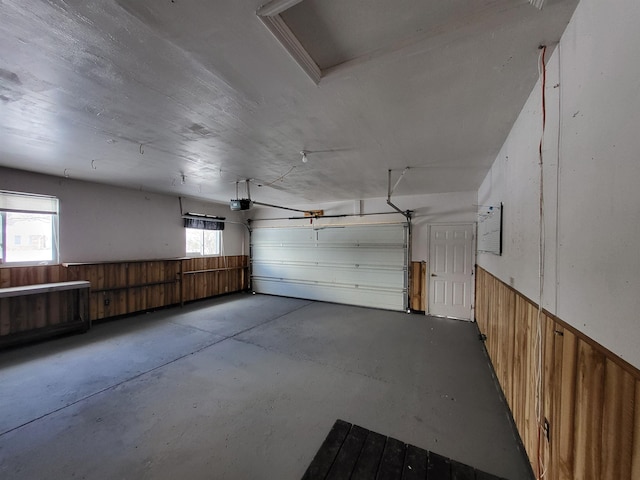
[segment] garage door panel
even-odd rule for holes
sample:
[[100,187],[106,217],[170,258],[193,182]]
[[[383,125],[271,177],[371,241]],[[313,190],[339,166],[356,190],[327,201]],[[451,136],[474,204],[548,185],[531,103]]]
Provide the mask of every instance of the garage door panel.
[[298,281],[312,281],[356,286],[364,283],[368,286],[387,287],[391,285],[403,285],[404,279],[404,271],[396,269],[364,268],[350,268],[338,265],[301,265],[262,263],[255,262],[253,268],[253,277],[276,278]]
[[254,259],[267,259],[271,261],[292,262],[304,262],[341,263],[349,265],[375,265],[404,266],[405,249],[396,247],[389,248],[355,247],[337,247],[309,245],[305,247],[283,244],[282,246],[270,245],[254,245],[252,249],[252,255]]
[[309,250],[314,247],[302,248],[297,248],[273,246],[266,246],[254,245],[252,248],[252,257],[257,261],[260,259],[267,259],[271,261],[290,262],[307,262],[311,260],[316,261],[314,252]]
[[406,309],[407,299],[408,232],[405,224],[387,225],[347,226],[336,228],[257,228],[252,233],[252,285],[255,292],[398,310]]
[[376,227],[375,238],[371,237],[371,226],[362,226],[364,227],[353,226],[342,228],[334,228],[320,229],[316,230],[316,241],[334,244],[346,243],[350,244],[355,243],[363,245],[372,244],[376,245],[383,244],[396,244],[402,247],[405,241],[404,232],[400,229],[390,228],[386,225],[381,225]]
[[338,285],[312,284],[307,284],[299,282],[277,281],[255,278],[253,285],[254,290],[260,293],[308,299],[312,300],[363,306],[392,310],[405,310],[405,304],[403,299],[404,289],[395,290],[367,288],[363,287],[348,289]]
[[[288,243],[308,243],[314,241],[316,237],[312,229],[300,229],[302,228],[294,229],[288,228],[284,229],[280,228],[266,228],[259,230],[260,242],[266,244],[271,243],[278,244],[284,241]],[[286,230],[287,234],[286,236],[281,233]]]

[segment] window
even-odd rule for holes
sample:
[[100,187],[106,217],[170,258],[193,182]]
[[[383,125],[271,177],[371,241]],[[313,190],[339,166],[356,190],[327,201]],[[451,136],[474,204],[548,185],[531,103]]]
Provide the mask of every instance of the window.
[[220,231],[202,230],[200,229],[186,228],[186,255],[203,256],[220,255]]
[[4,264],[21,265],[58,262],[58,201],[55,197],[13,192],[0,191],[0,263]]
[[221,251],[221,243],[222,239],[221,232],[224,228],[224,219],[212,218],[203,215],[199,217],[190,213],[188,218],[184,218],[184,224],[186,235],[186,255],[197,256],[207,256],[220,255]]

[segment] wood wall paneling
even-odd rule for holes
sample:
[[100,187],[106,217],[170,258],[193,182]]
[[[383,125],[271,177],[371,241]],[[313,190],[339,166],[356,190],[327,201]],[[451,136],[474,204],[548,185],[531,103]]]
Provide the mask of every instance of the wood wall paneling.
[[[8,299],[0,299],[0,337],[3,336],[9,335],[11,332],[10,309],[10,305]],[[0,287],[1,289],[6,287]]]
[[635,384],[634,420],[633,427],[632,459],[631,478],[636,479],[640,478],[640,380],[636,379]]
[[127,286],[129,284],[127,302],[127,311],[130,312],[143,311],[147,309],[146,294],[143,285],[147,284],[147,273],[146,264],[142,262],[133,262],[128,264]]
[[[481,268],[476,269],[476,318],[479,330],[487,336],[486,347],[534,472],[552,480],[623,480],[640,479],[640,371],[581,333],[547,312],[542,313],[538,323],[538,309],[534,303]],[[540,400],[540,425],[536,413],[537,398],[536,391],[537,369],[539,358],[541,379]],[[548,439],[542,426],[546,418],[550,426]],[[543,465],[538,469],[538,455]],[[540,340],[538,344],[538,324],[540,328]]]
[[603,448],[601,452],[601,469],[600,478],[631,478],[634,418],[635,396],[635,381],[632,375],[620,368],[610,360],[606,360],[604,366],[603,419],[602,438]]
[[410,308],[415,311],[426,312],[427,308],[427,294],[426,287],[427,283],[426,274],[426,262],[422,261],[417,262],[411,262],[410,281]]
[[247,279],[248,260],[246,256],[232,256],[228,257],[209,257],[189,259],[182,264],[182,298],[184,302],[205,298],[235,291],[240,291],[248,288]]
[[[558,456],[557,478],[565,480],[575,479],[573,475],[575,462],[574,457],[575,432],[574,425],[574,408],[576,396],[576,383],[578,339],[571,331],[559,328],[563,333],[561,344],[560,370],[558,383],[556,384],[555,407],[557,414],[552,417],[553,424],[552,428],[554,445],[553,457]],[[557,454],[555,451],[557,444]]]
[[[247,271],[249,263],[247,256],[233,256],[162,260],[114,262],[90,264],[53,265],[26,267],[0,267],[0,288],[67,281],[86,280],[91,282],[90,292],[65,291],[49,295],[37,295],[0,300],[0,337],[58,325],[62,318],[88,316],[93,321],[178,304],[184,301],[191,301],[246,289],[248,278]],[[89,295],[88,312],[78,312],[78,295]]]
[[583,342],[578,343],[578,363],[575,412],[575,438],[574,442],[575,462],[574,476],[578,478],[599,478],[600,468],[600,460],[599,439],[601,431],[603,410],[604,364],[605,358]]

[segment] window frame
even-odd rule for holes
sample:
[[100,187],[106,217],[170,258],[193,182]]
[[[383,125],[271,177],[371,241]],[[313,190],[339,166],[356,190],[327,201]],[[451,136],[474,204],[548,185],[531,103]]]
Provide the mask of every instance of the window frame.
[[[185,255],[195,257],[217,257],[222,255],[222,250],[221,246],[222,240],[222,230],[211,230],[195,228],[191,228],[185,227]],[[190,231],[201,232],[200,252],[188,251],[188,232]],[[210,232],[216,234],[215,249],[216,253],[210,254],[205,254],[204,251],[205,242],[204,240],[205,232]]]
[[[24,192],[17,192],[0,190],[0,221],[0,267],[13,267],[47,265],[54,265],[60,263],[59,247],[59,199],[53,196],[36,194]],[[40,215],[46,215],[51,217],[51,260],[7,261],[8,236],[7,221],[8,214],[12,213]],[[51,202],[51,206],[55,205],[55,208],[48,208],[46,212],[37,209],[25,207],[29,200],[36,201],[44,201]],[[23,197],[26,199],[22,207],[11,204],[11,197],[16,198]]]

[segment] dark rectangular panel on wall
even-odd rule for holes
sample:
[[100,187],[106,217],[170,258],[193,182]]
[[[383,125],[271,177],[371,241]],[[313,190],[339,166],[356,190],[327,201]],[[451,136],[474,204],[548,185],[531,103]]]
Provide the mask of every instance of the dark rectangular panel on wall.
[[[587,479],[640,479],[640,371],[563,321],[544,311],[540,314],[540,340],[538,344],[538,308],[534,303],[478,266],[476,270],[476,317],[479,329],[486,337],[486,347],[533,468],[539,475],[544,469],[545,479],[560,480]],[[540,424],[536,414],[536,385],[538,360],[541,367]]]

